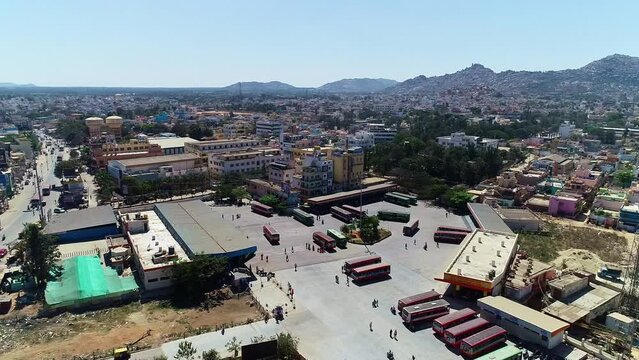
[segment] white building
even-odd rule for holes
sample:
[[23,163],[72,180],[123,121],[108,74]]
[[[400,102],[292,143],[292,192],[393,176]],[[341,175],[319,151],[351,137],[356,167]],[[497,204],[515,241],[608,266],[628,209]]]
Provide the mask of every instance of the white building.
[[564,139],[569,138],[575,133],[576,129],[575,125],[567,121],[566,121],[560,125],[559,129],[559,133],[560,137]]
[[437,143],[441,146],[448,148],[449,147],[467,147],[472,145],[477,147],[488,148],[492,148],[496,149],[498,147],[499,141],[498,139],[494,139],[482,138],[478,136],[473,136],[467,135],[463,132],[455,132],[448,136],[443,136],[437,137]]
[[397,133],[396,129],[386,127],[384,124],[380,124],[368,123],[367,126],[367,131],[373,134],[375,144],[386,142],[393,141]]
[[282,160],[282,153],[280,149],[274,148],[259,148],[255,149],[248,149],[219,154],[209,154],[209,169],[212,177],[218,177],[225,174],[234,173],[248,173],[262,171],[271,164]]
[[217,153],[223,153],[231,151],[236,151],[251,148],[255,148],[260,146],[260,141],[253,139],[225,139],[221,140],[217,140],[194,142],[187,142],[184,144],[186,152],[195,153],[204,153],[208,154]]
[[256,135],[259,137],[279,137],[280,133],[283,131],[283,127],[281,123],[268,120],[260,120],[256,122]]
[[352,135],[348,135],[348,146],[351,147],[372,148],[375,144],[375,138],[372,132],[364,131],[359,131]]
[[226,139],[233,139],[238,137],[247,136],[251,134],[253,129],[252,125],[247,121],[241,120],[237,120],[234,122],[223,125],[223,134]]

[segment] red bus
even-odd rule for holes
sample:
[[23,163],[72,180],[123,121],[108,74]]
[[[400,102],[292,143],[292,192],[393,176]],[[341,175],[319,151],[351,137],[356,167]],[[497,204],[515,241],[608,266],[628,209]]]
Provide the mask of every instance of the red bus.
[[375,264],[359,267],[352,270],[350,275],[353,281],[364,281],[373,279],[378,278],[388,277],[391,272],[391,268],[390,264],[382,263],[378,263],[380,264]]
[[274,244],[279,244],[280,240],[280,234],[272,228],[272,227],[268,225],[264,225],[263,227],[263,231],[264,235],[268,240],[270,242]]
[[261,215],[269,217],[273,215],[273,208],[271,207],[258,202],[252,202],[251,205],[251,209],[252,211]]
[[415,220],[411,225],[404,226],[403,229],[403,235],[407,236],[411,236],[415,234],[419,228],[419,220]]
[[397,310],[401,313],[402,309],[406,306],[416,305],[419,304],[429,302],[436,300],[441,299],[441,294],[433,290],[426,292],[422,293],[411,296],[398,300]]
[[442,299],[437,299],[437,300],[430,302],[413,305],[404,307],[401,313],[402,320],[410,327],[419,322],[431,320],[445,315],[449,314],[449,303]]
[[460,344],[460,351],[464,356],[472,358],[476,357],[504,344],[507,339],[507,330],[495,325],[462,340]]
[[444,331],[444,339],[447,344],[456,348],[458,348],[462,340],[483,330],[487,328],[491,325],[488,321],[482,318],[475,318],[475,319],[465,322],[448,329]]
[[315,243],[323,249],[325,250],[329,250],[334,249],[336,245],[336,241],[332,238],[326,234],[318,231],[319,232],[314,232],[312,236]]
[[437,229],[437,231],[446,231],[463,232],[470,233],[473,232],[469,229],[464,227],[444,226],[439,226]]
[[354,217],[359,218],[366,216],[368,216],[367,215],[366,211],[360,211],[359,207],[356,207],[348,205],[342,205],[342,208],[347,211],[351,213]]
[[476,317],[477,312],[469,308],[465,308],[451,314],[435,319],[433,323],[432,327],[435,333],[442,336],[445,330],[455,326],[472,319]]
[[437,242],[449,243],[460,244],[469,233],[465,232],[447,231],[436,231],[434,235],[434,241]]
[[346,223],[350,223],[353,215],[348,211],[341,208],[337,206],[333,206],[332,208],[331,206],[330,212],[334,217]]
[[345,261],[344,266],[344,274],[349,275],[354,268],[356,268],[368,265],[381,263],[381,257],[376,255],[371,255],[373,256],[368,256]]

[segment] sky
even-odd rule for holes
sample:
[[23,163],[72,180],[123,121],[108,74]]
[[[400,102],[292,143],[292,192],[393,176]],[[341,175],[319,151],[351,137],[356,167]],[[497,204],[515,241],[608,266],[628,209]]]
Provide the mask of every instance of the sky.
[[373,77],[402,81],[420,75],[430,76],[451,73],[478,63],[497,71],[512,70],[556,70],[580,67],[590,62],[615,53],[639,56],[639,27],[636,16],[639,11],[639,1],[541,0],[532,1],[386,0],[257,0],[227,1],[201,0],[109,0],[14,1],[0,0],[0,82],[31,83],[42,86],[195,87],[224,86],[241,81],[282,81],[296,86],[313,87],[344,78]]

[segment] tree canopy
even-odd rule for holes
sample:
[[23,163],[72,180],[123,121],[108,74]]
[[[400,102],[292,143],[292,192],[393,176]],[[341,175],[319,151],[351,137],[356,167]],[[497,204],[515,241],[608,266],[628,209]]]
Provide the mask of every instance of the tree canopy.
[[227,260],[223,257],[212,257],[204,255],[196,255],[191,262],[178,262],[174,267],[173,272],[175,284],[175,292],[176,300],[191,303],[195,303],[200,302],[207,291],[219,285],[223,279],[227,268]]
[[55,239],[49,235],[45,235],[37,224],[36,223],[26,224],[19,236],[19,240],[16,246],[18,253],[18,257],[25,259],[21,269],[29,276],[34,278],[37,290],[38,296],[42,297],[48,281],[60,275],[61,269],[57,264],[61,256]]

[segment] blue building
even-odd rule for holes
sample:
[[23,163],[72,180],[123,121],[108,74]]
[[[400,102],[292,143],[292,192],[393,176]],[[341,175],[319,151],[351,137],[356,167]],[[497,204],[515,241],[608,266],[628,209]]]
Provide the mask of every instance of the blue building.
[[44,233],[55,237],[59,243],[73,243],[103,239],[108,236],[121,235],[122,233],[112,207],[109,205],[105,205],[72,212],[53,215],[49,222],[44,229]]
[[639,228],[639,205],[625,205],[620,209],[619,214],[619,219],[620,225],[628,228],[633,231]]
[[168,113],[164,112],[154,116],[154,118],[155,122],[160,123],[165,123],[169,121],[169,117]]

